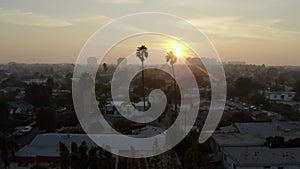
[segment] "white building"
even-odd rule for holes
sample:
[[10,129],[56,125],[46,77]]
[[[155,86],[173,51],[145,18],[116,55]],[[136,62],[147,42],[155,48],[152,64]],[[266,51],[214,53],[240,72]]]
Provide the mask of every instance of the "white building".
[[281,101],[288,102],[293,100],[296,94],[295,92],[288,92],[282,91],[272,92],[268,91],[264,93],[266,94],[265,95],[266,99],[273,101]]
[[267,169],[265,168],[272,169],[300,169],[300,148],[280,148],[256,147],[224,147],[224,153],[223,157],[224,165],[227,169]]

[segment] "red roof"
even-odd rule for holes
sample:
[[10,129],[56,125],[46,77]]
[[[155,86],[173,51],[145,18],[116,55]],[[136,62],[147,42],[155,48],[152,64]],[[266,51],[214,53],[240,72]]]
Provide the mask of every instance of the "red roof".
[[16,162],[31,163],[47,163],[60,162],[60,157],[49,157],[45,156],[29,157],[25,157],[15,156],[10,159],[11,162]]
[[35,161],[35,157],[28,157],[14,156],[15,157],[11,157],[10,160],[12,162],[17,162],[30,163],[34,163]]

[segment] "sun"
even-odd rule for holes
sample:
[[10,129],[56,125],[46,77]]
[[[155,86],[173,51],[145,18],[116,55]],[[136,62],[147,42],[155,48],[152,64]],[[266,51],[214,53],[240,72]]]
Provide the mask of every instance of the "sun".
[[176,57],[180,58],[184,58],[186,47],[183,45],[179,43],[170,43],[168,46],[168,50],[170,51],[174,51],[174,53],[176,56]]
[[177,57],[181,57],[183,53],[183,49],[181,45],[180,44],[176,44],[173,46],[173,50],[175,54]]

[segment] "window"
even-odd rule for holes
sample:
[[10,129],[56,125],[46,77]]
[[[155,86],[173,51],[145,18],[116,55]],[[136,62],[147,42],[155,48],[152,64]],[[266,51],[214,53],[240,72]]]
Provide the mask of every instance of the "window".
[[236,169],[236,165],[234,164],[233,163],[233,168]]
[[264,168],[271,168],[271,166],[264,166]]
[[284,169],[284,167],[278,167],[278,169]]
[[224,161],[227,161],[227,157],[228,156],[224,155]]

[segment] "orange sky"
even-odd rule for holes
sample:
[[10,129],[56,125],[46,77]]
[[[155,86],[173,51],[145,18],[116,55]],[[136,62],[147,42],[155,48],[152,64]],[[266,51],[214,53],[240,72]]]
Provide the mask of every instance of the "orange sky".
[[147,11],[164,12],[173,14],[184,18],[202,30],[214,44],[223,61],[245,61],[248,63],[274,65],[300,65],[299,52],[300,54],[300,24],[298,20],[300,5],[300,1],[258,0],[249,1],[229,0],[224,1],[192,0],[187,4],[180,0],[168,1],[164,0],[160,1],[126,0],[104,0],[100,1],[92,0],[83,1],[79,0],[73,0],[71,5],[70,1],[60,0],[44,1],[34,0],[22,1],[13,0],[9,1],[0,1],[0,63],[6,63],[12,61],[26,63],[74,63],[80,50],[88,38],[103,25],[113,20],[128,14]]

